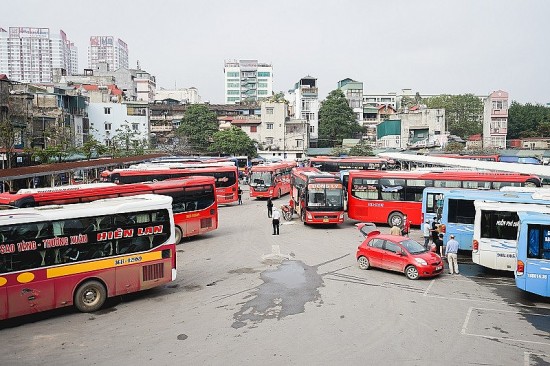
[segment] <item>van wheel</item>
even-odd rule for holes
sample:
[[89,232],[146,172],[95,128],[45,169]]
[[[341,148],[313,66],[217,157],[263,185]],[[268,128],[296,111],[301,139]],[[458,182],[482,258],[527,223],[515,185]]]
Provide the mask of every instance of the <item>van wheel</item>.
[[181,228],[178,226],[176,226],[175,229],[175,243],[178,244],[179,244],[182,239],[183,235]]
[[74,299],[74,304],[77,309],[82,312],[93,312],[99,310],[103,305],[107,297],[106,289],[104,285],[98,281],[94,280],[90,280],[80,285],[75,294]]

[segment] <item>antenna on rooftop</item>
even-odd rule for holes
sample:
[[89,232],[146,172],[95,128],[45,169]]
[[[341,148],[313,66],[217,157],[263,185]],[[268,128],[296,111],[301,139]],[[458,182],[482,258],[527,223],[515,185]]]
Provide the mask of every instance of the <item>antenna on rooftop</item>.
[[138,59],[137,62],[137,70],[140,70],[140,63]]

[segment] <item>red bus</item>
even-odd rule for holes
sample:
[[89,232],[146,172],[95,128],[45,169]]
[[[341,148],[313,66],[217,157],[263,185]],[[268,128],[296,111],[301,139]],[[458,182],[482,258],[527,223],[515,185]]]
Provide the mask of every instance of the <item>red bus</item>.
[[198,176],[189,177],[157,182],[137,183],[122,185],[107,183],[86,184],[35,189],[24,189],[15,194],[9,193],[0,194],[0,205],[7,205],[15,207],[32,207],[56,204],[56,205],[88,202],[101,199],[142,194],[159,194],[173,197],[172,208],[174,214],[176,243],[180,242],[182,238],[203,234],[218,228],[218,213],[214,181],[214,177]]
[[422,209],[422,194],[425,187],[479,189],[499,189],[505,186],[541,186],[541,181],[537,176],[515,173],[486,172],[466,171],[444,171],[350,171],[347,190],[348,217],[352,219],[377,223],[387,223],[391,226],[401,226],[403,222],[403,216],[406,215],[413,225],[420,225],[422,221],[421,213]]
[[324,173],[315,168],[309,167],[302,168],[293,168],[291,174],[291,206],[300,217],[304,224],[336,224],[343,223],[344,219],[344,204],[343,187],[340,178],[329,173]]
[[250,180],[249,184],[250,190],[250,197],[274,198],[275,197],[280,198],[282,195],[290,192],[290,175],[292,168],[297,165],[293,162],[280,162],[268,164],[252,166],[250,170]]
[[229,166],[214,166],[194,168],[185,168],[181,169],[177,168],[172,169],[152,166],[148,166],[141,168],[115,169],[111,171],[103,171],[100,179],[104,182],[110,182],[120,184],[125,184],[151,181],[155,181],[192,176],[209,176],[214,177],[215,181],[217,200],[217,204],[226,204],[238,201],[238,172],[236,166],[233,165]]
[[0,211],[0,320],[72,305],[84,312],[92,312],[101,308],[107,297],[122,295],[159,286],[174,280],[176,276],[176,261],[174,224],[170,197],[155,195],[141,195],[130,197],[121,197],[79,204],[15,209]]
[[385,170],[393,167],[393,161],[385,158],[374,157],[340,157],[320,156],[309,159],[309,166],[314,167],[323,172],[337,173],[343,170]]
[[499,161],[499,155],[495,154],[491,155],[472,155],[452,154],[436,154],[431,156],[448,158],[465,159],[475,160],[482,161],[491,161],[495,162]]

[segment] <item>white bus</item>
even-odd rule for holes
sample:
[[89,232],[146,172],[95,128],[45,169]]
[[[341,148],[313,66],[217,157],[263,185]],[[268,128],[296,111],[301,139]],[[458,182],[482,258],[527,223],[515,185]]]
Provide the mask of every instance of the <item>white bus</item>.
[[550,207],[543,204],[538,204],[535,199],[527,203],[512,203],[488,201],[476,200],[474,203],[476,212],[474,222],[474,229],[472,245],[472,261],[482,266],[496,270],[513,271],[516,269],[516,254],[519,223],[518,211],[529,211],[550,214]]

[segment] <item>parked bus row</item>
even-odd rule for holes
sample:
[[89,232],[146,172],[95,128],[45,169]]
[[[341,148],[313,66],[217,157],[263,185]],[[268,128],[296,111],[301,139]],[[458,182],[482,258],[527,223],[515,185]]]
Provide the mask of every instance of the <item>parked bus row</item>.
[[158,182],[138,183],[119,185],[111,183],[99,183],[36,189],[23,189],[14,194],[10,193],[0,194],[0,204],[21,208],[50,205],[60,205],[95,201],[101,199],[144,194],[159,194],[173,197],[172,205],[175,221],[176,244],[180,242],[182,238],[203,234],[218,228],[218,212],[214,181],[214,177],[202,176],[190,176],[190,177]]
[[497,154],[487,155],[476,155],[454,154],[436,154],[431,156],[450,158],[465,159],[494,162],[502,162],[513,163],[530,164],[541,165],[542,161],[536,157],[524,157],[509,155],[501,155]]

